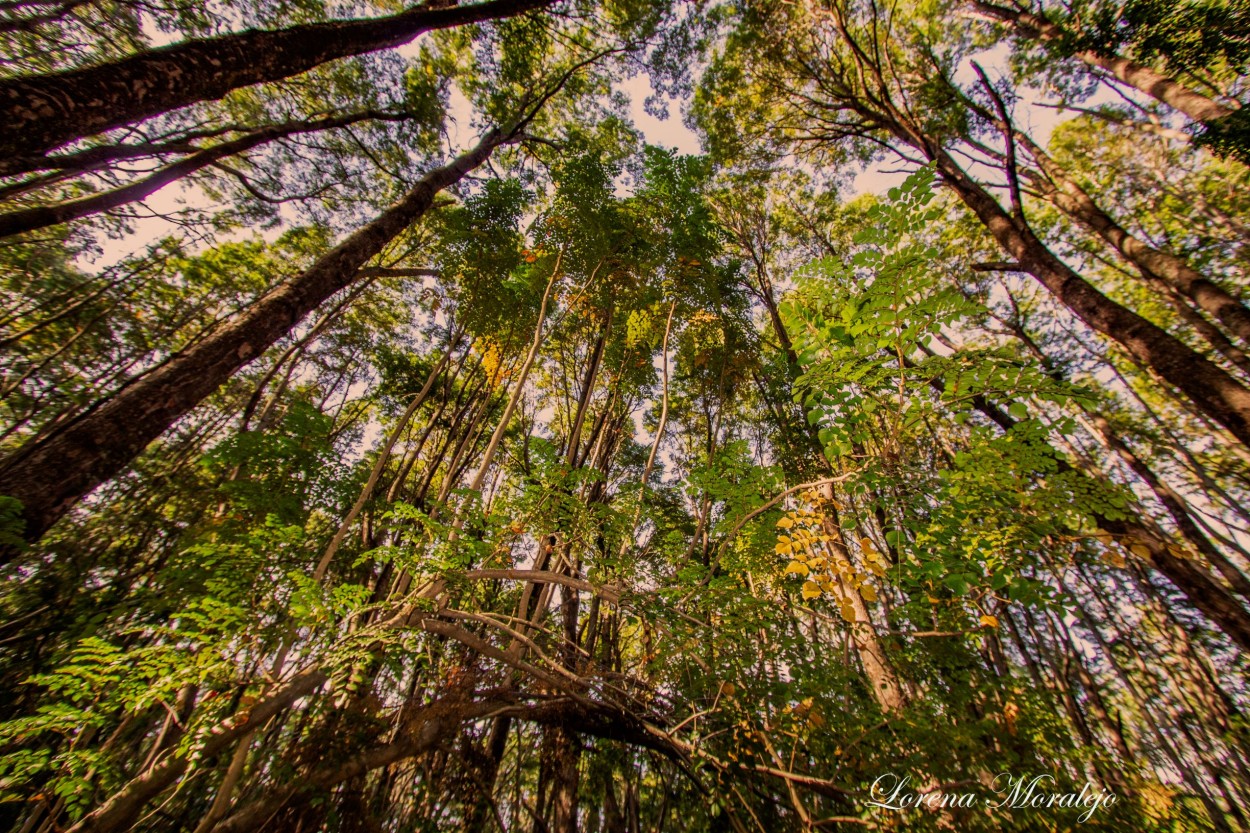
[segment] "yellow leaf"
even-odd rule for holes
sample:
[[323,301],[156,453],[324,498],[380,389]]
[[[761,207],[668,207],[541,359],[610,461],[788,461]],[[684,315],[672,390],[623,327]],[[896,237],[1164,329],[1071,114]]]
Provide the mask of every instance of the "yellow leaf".
[[841,605],[840,612],[843,618],[847,621],[852,623],[856,621],[856,615],[854,607],[849,601],[844,601]]
[[859,588],[861,597],[867,602],[871,603],[877,601],[877,594],[875,589],[872,585],[864,584]]
[[802,597],[806,600],[812,599],[821,596],[821,591],[819,585],[812,581],[806,581],[802,588]]
[[776,526],[778,528],[787,529],[791,528],[794,524],[793,518],[788,517],[784,517],[777,521]]
[[1151,549],[1144,544],[1138,543],[1130,545],[1129,549],[1132,554],[1144,559],[1149,559],[1151,555]]
[[775,547],[775,552],[778,554],[789,554],[792,552],[792,548],[790,544],[786,543],[778,543]]
[[791,561],[785,569],[784,574],[808,575],[809,571],[808,567],[800,562],[796,561]]
[[981,626],[996,629],[999,627],[999,620],[993,615],[986,614],[981,616],[979,619]]

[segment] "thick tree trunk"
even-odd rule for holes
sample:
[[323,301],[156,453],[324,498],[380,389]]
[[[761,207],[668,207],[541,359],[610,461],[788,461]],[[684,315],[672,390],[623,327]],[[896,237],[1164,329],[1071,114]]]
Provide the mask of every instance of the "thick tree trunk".
[[[1146,95],[1170,106],[1197,122],[1209,122],[1233,114],[1233,109],[1195,91],[1168,76],[1130,60],[1116,55],[1107,56],[1088,50],[1074,52],[1075,57],[1090,66],[1108,71],[1118,79]],[[1000,6],[979,0],[972,0],[971,6],[979,15],[1010,24],[1016,31],[1025,36],[1053,43],[1061,43],[1066,35],[1059,26],[1027,11]]]
[[279,30],[252,30],[216,38],[192,40],[139,54],[113,63],[53,74],[6,79],[0,83],[0,122],[6,126],[0,142],[0,158],[38,156],[67,142],[202,101],[218,100],[233,89],[294,76],[328,61],[401,45],[428,31],[511,17],[548,5],[552,0],[492,0],[463,6],[420,5],[389,17],[363,20],[343,20],[297,26]]
[[578,825],[579,764],[581,756],[581,740],[574,731],[562,724],[544,729],[553,734],[553,751],[552,772],[553,778],[551,802],[552,816],[551,833],[577,833]]
[[347,126],[367,119],[400,118],[392,114],[376,111],[367,111],[330,118],[286,123],[258,129],[239,138],[209,147],[137,181],[99,194],[54,205],[32,207],[0,214],[0,237],[41,229],[111,210],[146,198],[168,185],[216,162],[278,139],[296,135]]
[[356,280],[361,267],[394,237],[429,211],[437,194],[483,163],[504,137],[492,130],[472,149],[424,176],[400,202],[346,239],[299,276],[272,289],[247,310],[92,409],[39,442],[21,448],[0,467],[0,493],[22,501],[26,540],[35,541],[84,495],[123,470],[146,446],[230,378],[234,372],[261,354],[324,301]]
[[1153,276],[1177,290],[1225,326],[1245,344],[1250,344],[1250,310],[1236,297],[1200,273],[1179,257],[1153,247],[1131,234],[1095,203],[1085,190],[1039,147],[1025,136],[1016,134],[1053,184],[1039,180],[1047,197],[1063,212],[1089,228],[1131,263],[1149,276]]
[[972,179],[947,152],[896,124],[900,136],[934,159],[943,178],[1026,273],[1031,274],[1059,300],[1091,328],[1121,344],[1134,359],[1180,390],[1204,413],[1225,427],[1246,446],[1250,446],[1250,390],[1223,370],[1161,328],[1103,295],[1050,251],[1025,223],[1010,215],[986,189]]

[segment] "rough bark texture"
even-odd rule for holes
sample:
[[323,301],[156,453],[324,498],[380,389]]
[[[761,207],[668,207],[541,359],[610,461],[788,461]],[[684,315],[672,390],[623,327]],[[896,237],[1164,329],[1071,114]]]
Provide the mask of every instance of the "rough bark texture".
[[1250,391],[1227,373],[1164,330],[1102,294],[1048,250],[1027,225],[1011,216],[983,187],[970,178],[948,153],[904,132],[903,137],[933,157],[946,183],[953,189],[1015,261],[1092,329],[1118,342],[1136,360],[1184,393],[1199,409],[1220,424],[1244,444],[1250,447]]
[[1222,323],[1244,343],[1250,344],[1250,310],[1236,297],[1194,269],[1179,257],[1151,246],[1128,232],[1100,207],[1048,154],[1026,137],[1021,139],[1052,183],[1039,182],[1052,202],[1065,213],[1092,230],[1126,259],[1144,272],[1161,280],[1192,300],[1200,308]]
[[238,138],[204,149],[130,184],[91,196],[54,205],[33,207],[0,214],[0,237],[41,229],[110,210],[149,197],[165,186],[221,160],[285,137],[341,127],[369,119],[396,118],[393,114],[368,111],[330,118],[286,123],[259,129]]
[[26,540],[35,541],[76,502],[100,484],[122,471],[147,445],[231,377],[240,368],[257,357],[327,299],[356,280],[362,266],[400,232],[421,217],[430,208],[436,195],[484,162],[503,138],[492,131],[474,148],[424,176],[402,200],[342,242],[301,275],[272,289],[245,311],[119,392],[37,443],[22,447],[0,467],[0,493],[22,501]]
[[0,122],[6,126],[0,142],[0,157],[40,155],[64,143],[198,102],[218,99],[237,88],[290,77],[332,60],[401,45],[428,31],[515,16],[550,4],[551,0],[493,0],[464,6],[418,6],[392,16],[363,20],[343,20],[297,26],[279,30],[252,30],[216,38],[192,40],[146,52],[105,65],[39,76],[11,78],[0,82]]
[[[1233,114],[1234,110],[1189,88],[1172,78],[1121,56],[1099,54],[1088,49],[1073,53],[1075,57],[1088,65],[1110,72],[1118,79],[1145,94],[1172,107],[1195,121],[1208,122]],[[1063,42],[1064,31],[1055,24],[1029,12],[973,0],[972,7],[978,14],[1007,23],[1024,36],[1050,42]]]

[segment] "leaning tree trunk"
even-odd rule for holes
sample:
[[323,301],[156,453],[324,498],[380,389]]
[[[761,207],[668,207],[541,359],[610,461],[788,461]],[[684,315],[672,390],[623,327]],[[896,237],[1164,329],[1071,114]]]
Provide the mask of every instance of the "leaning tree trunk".
[[1021,269],[1030,274],[1089,327],[1119,343],[1134,359],[1180,390],[1205,414],[1218,422],[1246,446],[1250,446],[1250,391],[1222,369],[1155,324],[1105,296],[1051,252],[1026,223],[1008,213],[997,200],[967,174],[948,153],[923,136],[907,130],[901,123],[892,125],[903,140],[925,153],[933,160],[946,183],[977,216],[1006,252],[1013,256]]
[[[1075,57],[1090,66],[1109,72],[1121,81],[1148,96],[1166,104],[1197,122],[1208,123],[1231,115],[1235,110],[1189,88],[1167,75],[1118,55],[1108,55],[1088,50],[1081,50],[1073,53]],[[1066,34],[1058,25],[1027,11],[1000,6],[979,0],[973,0],[971,7],[981,16],[1007,23],[1024,36],[1052,43],[1062,43]]]
[[1038,182],[1047,198],[1066,214],[1089,228],[1126,259],[1148,276],[1153,276],[1190,299],[1201,309],[1223,324],[1244,344],[1250,344],[1250,311],[1241,300],[1202,274],[1176,255],[1153,247],[1130,233],[1101,208],[1078,183],[1074,180],[1047,154],[1026,136],[1016,134],[1050,180]]
[[[41,440],[22,447],[0,466],[0,493],[22,501],[26,541],[36,541],[82,497],[123,470],[151,442],[230,378],[238,369],[260,355],[324,301],[356,280],[361,268],[391,240],[428,211],[438,193],[481,165],[506,137],[493,129],[473,148],[424,176],[401,201],[346,239],[299,276],[272,289],[242,313],[87,412]],[[4,553],[0,559],[6,562],[12,553]]]
[[394,15],[375,19],[330,21],[275,30],[252,30],[215,38],[191,40],[141,53],[109,64],[44,75],[11,78],[0,82],[0,121],[5,127],[0,149],[0,174],[21,172],[48,151],[71,141],[199,102],[215,100],[240,87],[287,78],[336,59],[398,46],[428,31],[511,17],[548,5],[552,0],[492,0],[463,6],[423,4]]
[[[1130,519],[1113,519],[1097,512],[1090,512],[1091,516],[1099,528],[1128,544],[1142,546],[1147,554],[1144,560],[1173,583],[1195,608],[1204,614],[1211,623],[1244,650],[1250,650],[1250,613],[1223,587],[1193,560],[1180,558],[1170,551],[1165,541],[1141,524]],[[977,395],[971,398],[971,405],[1005,432],[1010,431],[1018,422],[983,396]],[[1058,472],[1073,471],[1073,466],[1056,452]],[[944,392],[943,381],[935,378],[930,384],[940,393]]]
[[338,128],[369,119],[402,119],[408,117],[379,111],[364,111],[331,118],[291,122],[259,128],[235,139],[206,148],[138,180],[111,190],[59,204],[24,208],[0,214],[0,237],[36,230],[105,212],[145,199],[170,184],[220,161],[276,140],[300,134]]

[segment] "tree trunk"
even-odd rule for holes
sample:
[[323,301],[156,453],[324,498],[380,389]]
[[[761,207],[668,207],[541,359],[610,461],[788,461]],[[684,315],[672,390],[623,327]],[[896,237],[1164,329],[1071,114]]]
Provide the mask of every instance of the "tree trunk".
[[963,170],[950,155],[924,137],[908,132],[900,123],[893,124],[900,137],[933,158],[944,179],[989,230],[1004,250],[1013,256],[1022,270],[1032,275],[1086,324],[1122,345],[1133,358],[1179,389],[1203,412],[1229,430],[1243,444],[1250,447],[1250,390],[1217,366],[1161,328],[1102,294],[1051,252],[1025,223],[1010,215],[997,200]]
[[[24,446],[4,462],[0,475],[0,493],[22,501],[26,541],[36,541],[82,497],[123,470],[152,441],[286,333],[315,308],[356,279],[360,268],[392,239],[428,211],[438,193],[481,165],[505,138],[493,129],[472,149],[424,176],[400,202],[346,239],[299,276],[274,288],[241,314],[121,390],[114,396],[35,444]],[[0,553],[5,562],[13,553]]]
[[[1114,454],[1151,489],[1174,522],[1178,533],[1226,579],[1233,591],[1250,601],[1250,581],[1238,569],[1203,533],[1196,522],[1185,499],[1160,478],[1114,431],[1109,421],[1104,416],[1078,404],[1088,429],[1108,450]],[[1068,382],[1064,374],[1055,370],[1051,360],[1017,320],[1000,320],[1016,337],[1034,357],[1040,361],[1054,380]]]
[[1191,516],[1186,501],[1165,482],[1115,434],[1106,418],[1096,413],[1090,417],[1094,434],[1139,477],[1149,486],[1172,519],[1182,537],[1199,553],[1228,581],[1235,593],[1250,601],[1250,581],[1203,533]]
[[220,160],[285,137],[341,127],[369,119],[398,119],[402,117],[377,111],[366,111],[337,117],[285,123],[255,130],[239,138],[201,150],[138,181],[95,195],[54,205],[32,207],[0,214],[0,238],[64,223],[114,209],[133,202],[145,199],[170,184]]
[[313,572],[313,581],[319,583],[324,577],[334,556],[344,540],[351,526],[371,497],[378,481],[390,458],[394,445],[412,417],[424,403],[439,376],[451,358],[459,340],[459,334],[454,334],[440,360],[430,372],[421,390],[414,395],[411,402],[388,434],[368,479],[360,494],[340,524]]
[[[1190,560],[1178,558],[1169,551],[1165,542],[1141,524],[1125,520],[1114,520],[1097,513],[1090,514],[1101,529],[1113,535],[1142,546],[1148,551],[1147,561],[1174,584],[1197,610],[1201,611],[1210,621],[1243,650],[1250,650],[1250,615],[1231,594],[1213,580],[1207,572]],[[1016,423],[1014,419],[980,395],[971,398],[972,406],[1005,431],[1009,431]],[[1056,455],[1059,472],[1071,471],[1073,466],[1060,456]],[[936,378],[931,384],[940,392],[944,391],[943,382]]]
[[296,26],[279,30],[252,30],[216,38],[192,40],[142,53],[109,64],[44,75],[6,79],[0,83],[0,122],[6,125],[0,143],[0,158],[9,158],[8,168],[0,164],[0,174],[21,169],[22,157],[38,157],[67,142],[199,102],[219,99],[234,89],[294,76],[328,61],[401,45],[428,31],[511,17],[545,6],[552,0],[494,0],[464,6],[423,4],[392,16],[361,20],[343,20]]
[[[866,681],[875,699],[885,714],[893,714],[904,708],[909,702],[902,683],[881,642],[867,606],[856,590],[840,578],[839,583],[843,595],[853,607],[857,621],[850,625],[853,643],[861,662]],[[838,512],[833,502],[833,484],[825,484],[819,488],[826,503],[821,522],[823,532],[831,538],[830,546],[834,549],[833,556],[853,564],[838,518]]]
[[1040,148],[1025,136],[1016,134],[1053,184],[1038,181],[1047,196],[1060,210],[1092,230],[1128,261],[1150,276],[1154,276],[1195,302],[1198,307],[1226,326],[1244,344],[1250,344],[1250,310],[1239,299],[1198,272],[1177,256],[1154,248],[1131,234],[1117,223],[1091,199],[1087,192]]
[[521,398],[530,373],[544,339],[544,328],[550,296],[559,276],[563,253],[562,249],[557,259],[543,295],[534,334],[530,346],[511,391],[503,413],[487,444],[478,469],[468,487],[471,491],[480,491],[495,454],[510,423]]
[[[1090,66],[1108,71],[1118,79],[1157,101],[1165,103],[1197,122],[1209,122],[1233,114],[1234,110],[1190,89],[1174,79],[1145,66],[1117,55],[1104,55],[1088,50],[1074,52],[1075,57]],[[1007,23],[1024,36],[1052,43],[1061,43],[1065,37],[1063,30],[1057,25],[1029,12],[999,6],[980,0],[973,0],[972,7],[979,15]]]

